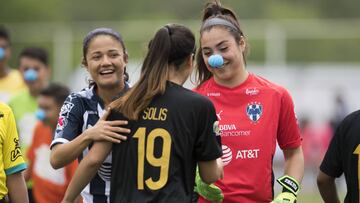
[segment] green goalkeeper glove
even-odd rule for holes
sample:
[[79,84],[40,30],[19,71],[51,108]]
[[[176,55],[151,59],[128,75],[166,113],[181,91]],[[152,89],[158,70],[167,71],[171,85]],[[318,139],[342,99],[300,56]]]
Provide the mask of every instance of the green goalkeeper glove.
[[296,201],[297,195],[300,189],[300,186],[298,182],[293,178],[287,175],[285,175],[276,180],[278,183],[283,186],[283,192],[278,195],[271,203],[296,203]]
[[199,173],[198,169],[196,170],[196,174],[195,181],[196,185],[194,189],[194,191],[207,200],[218,203],[221,202],[224,198],[224,196],[221,189],[213,184],[207,184],[202,181],[200,176]]
[[296,196],[294,194],[287,192],[283,192],[279,194],[271,203],[296,203]]

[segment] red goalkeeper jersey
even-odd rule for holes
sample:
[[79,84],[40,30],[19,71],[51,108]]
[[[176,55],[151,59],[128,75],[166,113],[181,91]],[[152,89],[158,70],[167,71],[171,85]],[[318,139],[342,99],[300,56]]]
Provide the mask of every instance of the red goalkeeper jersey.
[[[287,149],[296,148],[301,145],[301,138],[294,110],[294,106],[291,97],[286,89],[263,78],[250,73],[245,82],[234,88],[228,88],[216,84],[213,77],[194,90],[197,92],[208,97],[214,103],[221,132],[223,155],[222,159],[224,164],[224,178],[214,183],[223,190],[225,203],[260,203],[264,202],[269,203],[273,198],[273,188],[274,180],[272,168],[272,164],[277,141],[281,149]],[[198,202],[206,202],[203,198]]]

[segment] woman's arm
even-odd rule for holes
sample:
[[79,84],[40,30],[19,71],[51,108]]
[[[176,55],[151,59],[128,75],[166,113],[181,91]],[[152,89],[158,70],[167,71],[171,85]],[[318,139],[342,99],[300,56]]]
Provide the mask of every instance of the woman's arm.
[[215,182],[219,179],[223,178],[223,167],[221,158],[218,158],[218,159],[210,161],[202,161],[198,162],[199,172],[201,178],[204,183],[210,184]]
[[319,191],[325,203],[340,203],[339,196],[338,198],[337,190],[334,177],[329,176],[321,171],[320,171],[317,178],[317,183]]
[[112,147],[112,143],[108,142],[95,142],[89,152],[80,163],[68,187],[63,200],[63,203],[69,202],[73,203],[85,186],[89,183],[96,173],[98,169],[106,158],[110,152]]
[[300,184],[303,178],[304,172],[304,161],[303,152],[301,146],[300,147],[292,149],[287,149],[283,150],[284,155],[285,159],[285,175],[291,176],[291,177],[295,178],[298,182]]
[[6,185],[8,189],[9,193],[9,197],[12,203],[29,203],[27,190],[24,178],[22,172],[17,172],[6,177]]
[[128,121],[120,120],[110,121],[106,121],[106,119],[110,113],[110,110],[106,110],[102,117],[98,121],[93,127],[87,129],[81,134],[71,141],[67,143],[62,144],[58,144],[53,147],[51,151],[50,162],[53,168],[56,169],[63,167],[71,162],[81,155],[83,151],[91,142],[96,141],[106,141],[114,143],[119,143],[123,140],[126,140],[126,136],[120,135],[131,132],[129,129],[120,127],[118,126],[126,125]]

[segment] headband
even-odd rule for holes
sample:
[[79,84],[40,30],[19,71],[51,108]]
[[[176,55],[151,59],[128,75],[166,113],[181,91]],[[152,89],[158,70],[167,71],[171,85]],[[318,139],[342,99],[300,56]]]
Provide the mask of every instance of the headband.
[[237,27],[232,24],[232,23],[227,20],[220,18],[216,17],[214,18],[213,18],[206,20],[203,24],[201,28],[201,30],[203,30],[209,27],[217,25],[221,25],[229,27],[235,29],[237,31],[239,31]]

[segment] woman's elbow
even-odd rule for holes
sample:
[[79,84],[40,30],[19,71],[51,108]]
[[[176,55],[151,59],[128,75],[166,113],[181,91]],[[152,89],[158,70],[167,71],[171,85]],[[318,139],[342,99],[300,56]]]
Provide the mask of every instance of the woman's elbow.
[[223,178],[223,170],[222,166],[219,166],[217,169],[212,171],[212,173],[205,175],[202,176],[200,175],[203,181],[204,182],[208,184],[211,184],[217,181],[218,180]]
[[52,152],[50,158],[50,163],[53,168],[53,169],[57,170],[55,169],[61,169],[59,168],[63,167],[60,162],[57,158]]
[[321,171],[320,171],[317,177],[317,184],[319,188],[322,187],[332,184],[334,184],[335,178],[331,177],[327,175]]
[[102,158],[97,156],[93,156],[92,154],[88,154],[85,158],[84,161],[85,161],[87,166],[91,168],[99,168],[103,162],[105,160],[103,159]]

